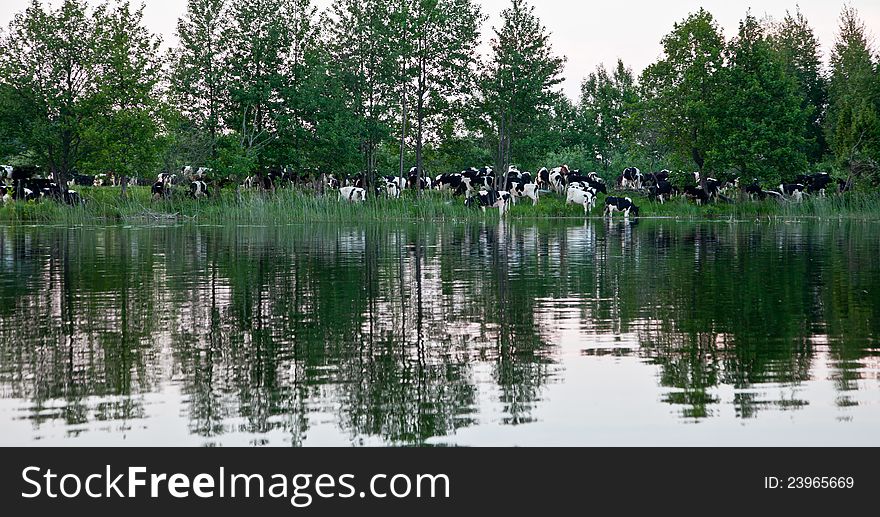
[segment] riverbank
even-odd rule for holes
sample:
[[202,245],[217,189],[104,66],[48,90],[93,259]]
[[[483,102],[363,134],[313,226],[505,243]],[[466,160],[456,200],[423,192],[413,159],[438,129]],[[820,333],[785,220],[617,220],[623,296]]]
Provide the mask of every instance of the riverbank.
[[[114,224],[118,223],[190,221],[204,223],[256,224],[301,222],[414,221],[461,221],[498,220],[498,210],[483,211],[464,207],[462,199],[436,192],[424,192],[419,198],[409,191],[402,199],[371,199],[362,204],[351,204],[339,201],[336,195],[321,197],[309,192],[283,189],[275,194],[243,191],[240,202],[233,190],[224,191],[216,198],[196,200],[183,196],[161,201],[152,201],[148,187],[129,187],[127,198],[121,198],[118,187],[78,188],[86,202],[84,206],[67,206],[52,202],[29,203],[17,202],[0,207],[0,223],[15,224]],[[714,203],[703,207],[679,198],[661,205],[636,194],[627,194],[641,208],[641,217],[668,217],[692,220],[703,219],[750,219],[772,217],[846,217],[880,221],[880,194],[848,193],[824,198],[810,197],[800,203],[769,201],[758,202]],[[509,211],[510,219],[584,218],[583,208],[578,205],[566,205],[562,196],[544,195],[537,206],[532,206],[530,200],[522,200]],[[602,196],[589,216],[602,217]]]

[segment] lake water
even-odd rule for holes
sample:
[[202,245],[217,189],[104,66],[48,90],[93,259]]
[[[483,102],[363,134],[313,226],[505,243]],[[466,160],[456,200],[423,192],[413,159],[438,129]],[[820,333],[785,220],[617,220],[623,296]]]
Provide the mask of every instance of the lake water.
[[629,225],[619,221],[424,225],[229,227],[0,228],[0,445],[524,445],[880,445],[880,224],[838,220],[747,223],[644,220]]

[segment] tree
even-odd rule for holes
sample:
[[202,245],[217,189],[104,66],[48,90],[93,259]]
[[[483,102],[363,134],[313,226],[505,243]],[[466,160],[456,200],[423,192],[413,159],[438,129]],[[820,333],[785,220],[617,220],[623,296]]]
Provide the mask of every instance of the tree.
[[722,88],[725,94],[718,97],[710,112],[714,113],[715,144],[706,154],[714,167],[720,170],[732,169],[749,180],[756,178],[769,185],[777,185],[783,180],[805,171],[807,166],[806,147],[809,109],[804,106],[804,100],[795,77],[788,73],[779,53],[775,52],[771,42],[756,18],[749,13],[740,23],[738,35],[730,43],[726,51],[728,65],[722,72]]
[[[485,116],[496,143],[496,167],[501,171],[506,171],[509,164],[526,160],[543,153],[534,148],[534,139],[529,146],[531,136],[540,129],[540,119],[549,115],[558,93],[554,89],[562,80],[560,75],[565,62],[564,58],[555,56],[549,41],[549,34],[536,16],[533,7],[520,0],[512,0],[511,6],[502,11],[502,28],[495,30],[495,36],[492,40],[492,57],[486,68],[481,86]],[[498,182],[504,174],[497,174]]]
[[400,46],[393,44],[401,35],[392,15],[397,0],[334,0],[324,24],[328,32],[327,45],[332,65],[329,72],[345,93],[347,106],[353,117],[353,124],[359,134],[359,147],[368,185],[374,184],[378,160],[378,148],[390,136],[393,119],[393,109],[400,99],[398,84]]
[[593,155],[607,172],[613,153],[622,149],[624,141],[624,124],[639,100],[634,78],[631,69],[625,67],[622,61],[618,60],[617,65],[610,76],[604,65],[599,65],[596,70],[587,77],[582,84],[580,106],[585,128],[595,135],[593,142]]
[[662,39],[664,55],[662,59],[646,68],[642,75],[641,81],[646,97],[646,108],[660,131],[661,137],[676,160],[692,162],[702,172],[706,159],[707,152],[712,148],[712,131],[711,108],[719,96],[719,74],[723,65],[724,40],[711,14],[701,9],[675,25],[673,31]]
[[864,25],[853,8],[845,7],[841,15],[838,36],[831,55],[831,76],[829,88],[829,105],[827,121],[828,142],[838,164],[847,171],[851,179],[866,177],[874,182],[880,181],[880,168],[876,165],[880,155],[880,116],[878,112],[877,72],[872,57],[873,51],[869,44]]
[[12,130],[28,150],[37,164],[48,167],[58,185],[65,185],[71,172],[81,164],[86,151],[83,141],[84,124],[95,112],[95,96],[101,80],[94,19],[89,14],[83,0],[65,0],[57,10],[48,10],[37,0],[33,0],[29,7],[15,16],[0,44],[0,83],[6,87],[10,102],[1,108],[17,113],[18,122]]
[[186,13],[178,20],[177,29],[179,45],[169,53],[170,69],[170,91],[175,107],[196,130],[206,133],[208,146],[204,156],[188,156],[196,162],[203,162],[210,158],[216,158],[218,137],[224,127],[222,117],[224,106],[228,105],[225,62],[228,52],[227,34],[228,20],[225,0],[188,0]]
[[266,161],[267,148],[275,142],[279,132],[279,120],[284,109],[281,92],[288,79],[285,73],[292,44],[291,33],[293,5],[290,0],[231,0],[229,7],[230,21],[223,36],[228,45],[228,53],[225,64],[228,95],[224,118],[227,127],[236,132],[240,148],[255,162],[262,164]]
[[794,15],[788,13],[770,37],[773,44],[786,68],[787,73],[796,79],[803,98],[802,108],[808,111],[806,134],[807,138],[807,157],[813,163],[820,162],[827,151],[824,122],[828,98],[827,81],[824,75],[820,45],[811,26],[798,8]]
[[162,63],[159,57],[160,40],[143,26],[143,6],[134,11],[126,1],[113,8],[105,4],[95,12],[95,43],[98,51],[96,58],[101,74],[94,101],[96,113],[84,122],[86,139],[89,145],[88,161],[92,170],[110,170],[123,179],[123,196],[126,177],[146,177],[154,171],[158,156],[159,85],[162,73]]
[[474,89],[476,50],[478,44],[479,26],[483,19],[478,6],[470,0],[413,0],[409,9],[406,34],[411,47],[411,72],[414,76],[413,84],[414,98],[413,128],[415,132],[415,146],[416,166],[421,174],[424,169],[424,148],[426,137],[429,132],[434,134],[444,122],[460,113],[456,108],[469,100]]

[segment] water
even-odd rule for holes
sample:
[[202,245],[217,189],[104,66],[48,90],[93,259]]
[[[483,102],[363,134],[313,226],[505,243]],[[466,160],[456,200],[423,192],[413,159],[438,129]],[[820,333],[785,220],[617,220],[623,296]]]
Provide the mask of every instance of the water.
[[495,226],[386,224],[376,226],[0,228],[0,445],[691,445],[880,445],[880,224],[843,221],[768,223],[691,223],[644,220],[634,225],[596,221]]

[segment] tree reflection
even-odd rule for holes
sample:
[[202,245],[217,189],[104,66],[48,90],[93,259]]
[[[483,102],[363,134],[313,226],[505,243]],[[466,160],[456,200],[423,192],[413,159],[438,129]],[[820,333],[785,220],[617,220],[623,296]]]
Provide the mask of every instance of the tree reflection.
[[847,393],[859,388],[867,363],[876,360],[880,320],[878,242],[862,224],[839,222],[803,225],[758,225],[588,221],[584,223],[418,226],[185,227],[73,229],[0,228],[0,397],[22,400],[36,433],[46,422],[61,420],[73,434],[92,423],[105,422],[123,432],[133,421],[149,418],[144,396],[170,386],[180,391],[189,432],[212,445],[228,434],[242,434],[258,445],[266,434],[281,432],[294,446],[304,443],[316,422],[331,420],[355,445],[373,437],[385,443],[418,444],[480,422],[486,381],[506,425],[532,422],[549,383],[566,381],[561,357],[573,339],[587,355],[630,353],[657,367],[663,400],[689,419],[711,417],[722,402],[718,387],[733,387],[732,403],[739,418],[755,418],[763,408],[797,409],[807,404],[794,388],[813,378],[818,356],[831,371],[842,407],[856,403]]

